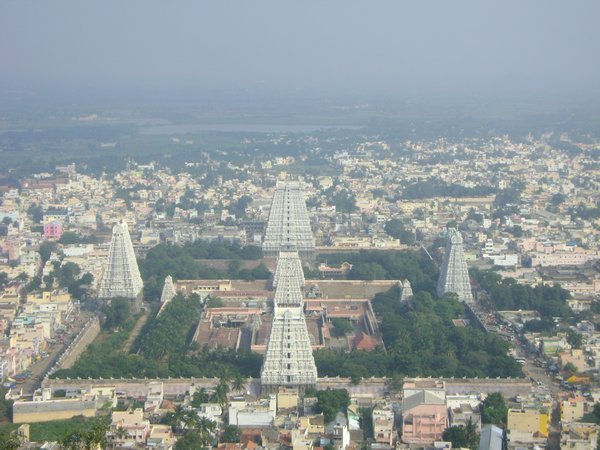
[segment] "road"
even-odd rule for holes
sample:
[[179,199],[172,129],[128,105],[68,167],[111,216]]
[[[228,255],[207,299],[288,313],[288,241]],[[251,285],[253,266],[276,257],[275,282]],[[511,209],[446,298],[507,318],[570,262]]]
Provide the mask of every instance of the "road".
[[64,344],[59,342],[60,336],[54,337],[58,342],[46,348],[48,356],[33,363],[29,369],[33,374],[22,384],[16,386],[23,389],[23,396],[32,395],[35,390],[40,387],[41,382],[46,374],[69,345],[85,324],[95,314],[89,311],[81,311],[74,316],[74,321],[69,325],[65,334]]
[[123,347],[123,351],[126,353],[130,352],[136,339],[140,333],[143,327],[146,323],[150,316],[150,309],[144,309],[143,315],[139,318],[129,336]]

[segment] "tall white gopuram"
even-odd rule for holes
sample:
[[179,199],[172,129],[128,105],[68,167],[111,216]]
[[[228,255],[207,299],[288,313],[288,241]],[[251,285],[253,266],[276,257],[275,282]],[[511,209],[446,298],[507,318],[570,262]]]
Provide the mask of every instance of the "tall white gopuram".
[[299,181],[287,181],[285,182],[278,182],[275,191],[262,247],[264,255],[273,257],[278,255],[280,251],[297,251],[301,258],[312,259],[315,255],[315,243],[306,206],[306,200]]
[[401,287],[401,294],[400,301],[403,302],[407,302],[411,300],[413,296],[413,292],[412,287],[408,279],[404,279],[403,281],[400,281]]
[[176,291],[172,279],[172,278],[169,274],[165,279],[160,301],[161,305],[159,310],[157,316],[162,312],[170,301],[176,296]]
[[294,251],[281,251],[279,254],[273,280],[273,288],[276,288],[280,277],[289,276],[292,274],[299,280],[299,285],[302,287],[305,283],[305,278],[300,258],[298,252]]
[[442,297],[446,293],[456,293],[460,301],[467,303],[472,303],[473,299],[467,266],[464,254],[463,241],[461,234],[455,229],[451,228],[448,233],[446,248],[437,288],[437,293],[438,297]]
[[137,309],[141,304],[143,284],[129,233],[127,224],[123,221],[113,226],[113,233],[108,255],[106,266],[99,287],[99,298],[107,300],[117,297],[124,297],[130,299]]
[[261,372],[261,383],[263,392],[276,392],[280,386],[295,387],[302,391],[309,387],[315,387],[317,379],[317,372],[303,310],[303,299],[301,289],[304,280],[298,271],[298,264],[291,262],[295,259],[299,262],[299,258],[296,251],[278,258],[276,272],[278,274],[274,300],[274,315],[272,327]]

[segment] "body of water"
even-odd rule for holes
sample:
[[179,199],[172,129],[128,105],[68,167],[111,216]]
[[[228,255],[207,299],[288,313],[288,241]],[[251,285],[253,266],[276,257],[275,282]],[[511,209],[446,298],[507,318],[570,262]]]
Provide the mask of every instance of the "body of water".
[[160,125],[140,128],[140,133],[150,135],[194,134],[210,131],[225,132],[258,133],[296,133],[309,132],[324,129],[350,129],[354,130],[362,128],[360,126],[342,125],[326,125],[304,124],[181,124],[179,125]]

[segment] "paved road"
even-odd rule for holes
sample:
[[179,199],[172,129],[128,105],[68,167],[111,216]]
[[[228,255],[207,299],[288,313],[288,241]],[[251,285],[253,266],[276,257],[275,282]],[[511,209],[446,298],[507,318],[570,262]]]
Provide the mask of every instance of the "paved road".
[[81,311],[75,318],[74,322],[69,326],[65,337],[64,343],[60,343],[59,338],[57,338],[57,343],[47,348],[48,356],[35,362],[29,369],[33,374],[22,384],[17,386],[23,389],[23,395],[32,395],[35,390],[40,387],[41,382],[45,375],[50,369],[90,318],[94,316],[94,313],[87,311]]
[[140,333],[143,327],[150,318],[150,309],[144,309],[143,315],[139,318],[129,336],[123,347],[123,351],[126,353],[129,353],[136,339]]

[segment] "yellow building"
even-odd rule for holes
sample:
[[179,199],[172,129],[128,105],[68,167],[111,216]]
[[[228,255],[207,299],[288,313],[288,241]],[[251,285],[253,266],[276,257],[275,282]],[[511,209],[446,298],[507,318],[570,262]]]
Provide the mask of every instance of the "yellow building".
[[284,387],[279,387],[277,395],[277,410],[286,409],[294,409],[298,407],[299,396],[298,395],[298,389],[294,388]]
[[561,401],[561,423],[568,423],[576,421],[580,419],[584,416],[584,411],[585,399],[582,397],[574,397],[569,399]]
[[325,432],[325,422],[323,414],[318,414],[320,415],[304,416],[300,417],[300,423],[299,428],[306,431],[306,433],[310,435],[315,434],[321,434]]
[[547,436],[548,432],[549,415],[544,413],[537,409],[509,409],[508,412],[507,428],[510,432],[527,433],[540,433]]

